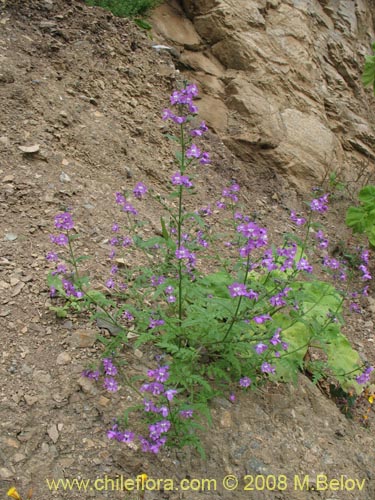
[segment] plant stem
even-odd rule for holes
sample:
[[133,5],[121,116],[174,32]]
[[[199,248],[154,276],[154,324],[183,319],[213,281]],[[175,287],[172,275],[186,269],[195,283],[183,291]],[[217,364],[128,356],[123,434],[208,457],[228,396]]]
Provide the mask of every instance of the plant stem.
[[[233,326],[237,319],[238,313],[241,305],[242,299],[243,296],[240,296],[238,301],[236,310],[233,317],[228,329],[224,337],[221,342],[224,343],[229,334],[232,329]],[[246,270],[243,282],[244,285],[246,285],[248,275],[249,271],[250,257],[250,253],[247,257],[246,266]]]

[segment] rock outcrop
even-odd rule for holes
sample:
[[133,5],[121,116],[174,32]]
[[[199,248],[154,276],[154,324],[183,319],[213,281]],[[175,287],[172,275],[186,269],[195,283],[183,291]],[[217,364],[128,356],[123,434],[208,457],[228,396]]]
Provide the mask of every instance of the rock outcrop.
[[153,21],[156,31],[179,51],[181,68],[191,73],[189,77],[199,82],[203,90],[201,111],[206,119],[236,156],[248,163],[273,169],[291,184],[303,190],[320,181],[332,171],[340,172],[345,179],[352,179],[364,170],[371,171],[375,169],[375,104],[371,91],[363,88],[361,78],[364,57],[374,39],[375,5],[373,0],[183,0],[169,0],[155,11]]

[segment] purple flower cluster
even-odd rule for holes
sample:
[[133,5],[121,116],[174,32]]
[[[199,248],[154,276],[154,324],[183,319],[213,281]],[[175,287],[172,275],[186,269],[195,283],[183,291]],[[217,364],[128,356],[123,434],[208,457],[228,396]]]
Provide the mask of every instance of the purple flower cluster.
[[368,281],[372,279],[372,277],[370,273],[368,268],[369,262],[369,252],[368,250],[364,250],[361,254],[361,258],[362,264],[359,265],[359,269],[362,273],[362,278],[360,278],[364,281]]
[[255,222],[250,222],[246,223],[242,223],[237,226],[237,232],[241,233],[247,240],[247,243],[240,249],[240,253],[241,257],[247,257],[254,249],[262,247],[268,245],[268,239],[267,230],[258,226]]
[[306,223],[306,219],[303,217],[299,217],[297,216],[295,211],[291,211],[290,219],[298,226],[301,226],[305,224]]
[[113,363],[111,358],[105,358],[102,360],[105,377],[103,384],[103,386],[107,391],[112,392],[117,392],[119,387],[117,382],[115,378],[113,378],[117,375],[118,371],[116,367]]
[[[119,388],[116,380],[114,377],[119,373],[111,358],[103,358],[102,362],[103,366],[104,377],[103,386],[107,391],[112,392],[117,392]],[[100,371],[98,370],[93,371],[88,369],[82,372],[82,376],[98,381],[100,376]]]
[[329,244],[329,242],[322,230],[320,230],[316,232],[315,236],[319,243],[319,247],[323,249],[327,249]]
[[187,188],[191,188],[194,186],[193,185],[188,176],[184,175],[183,175],[179,172],[177,172],[172,175],[171,181],[173,185],[179,185],[183,186]]
[[313,199],[311,202],[310,207],[312,211],[316,211],[320,213],[323,213],[327,211],[328,207],[328,194],[326,194],[321,197],[317,199]]
[[140,182],[138,182],[133,190],[133,193],[136,198],[141,199],[147,194],[148,190],[148,189],[144,183]]
[[[277,328],[274,333],[273,337],[269,340],[269,345],[263,342],[258,343],[255,347],[255,352],[259,355],[263,354],[264,352],[268,350],[271,344],[273,347],[280,345],[281,349],[285,351],[289,348],[287,343],[282,341],[280,337],[281,329],[282,328]],[[261,369],[262,373],[268,373],[264,370],[264,366],[268,367],[267,366],[267,362],[265,366],[263,362]],[[274,356],[278,358],[279,356],[280,358],[280,352],[278,351],[274,351]],[[273,372],[268,372],[270,373],[275,373]]]
[[54,224],[57,229],[70,230],[74,228],[74,222],[72,218],[72,216],[69,212],[65,212],[63,213],[57,214],[54,219]]
[[98,370],[91,370],[87,369],[83,371],[81,375],[84,377],[97,381],[99,380],[100,375],[100,371]]
[[66,234],[60,233],[62,234],[54,235],[50,235],[50,241],[55,244],[60,246],[64,246],[68,245],[69,241],[68,237]]
[[258,298],[258,293],[252,290],[247,290],[247,288],[245,284],[236,282],[231,285],[228,286],[229,292],[232,298],[238,297],[240,296],[244,296],[253,300],[257,300]]
[[263,362],[261,366],[261,372],[264,373],[275,374],[276,368],[267,362]]
[[176,301],[176,297],[174,294],[174,287],[170,285],[166,287],[164,291],[167,296],[167,299],[166,299],[168,303],[175,303]]
[[187,265],[189,269],[193,269],[195,267],[196,261],[196,257],[194,253],[189,251],[187,248],[182,245],[175,251],[175,257],[180,260],[187,260]]
[[[174,90],[170,98],[171,106],[178,106],[178,114],[176,114],[170,109],[164,109],[162,113],[162,117],[163,121],[170,120],[179,125],[182,125],[188,121],[188,114],[198,114],[198,109],[193,101],[198,95],[198,88],[194,83],[181,90]],[[209,152],[202,152],[198,146],[193,142],[186,150],[185,155],[190,160],[195,159],[204,165],[211,163]],[[203,120],[197,128],[193,128],[190,132],[191,137],[201,137],[208,129],[205,122]],[[191,181],[180,172],[180,176],[184,179],[175,182],[172,180],[173,184],[178,185],[183,185],[186,187],[192,187]]]
[[311,273],[313,272],[313,268],[305,258],[301,258],[296,264],[296,268],[299,270],[306,271],[307,273]]
[[164,283],[165,281],[165,277],[163,276],[157,276],[153,275],[151,278],[151,285],[154,287],[156,287]]
[[232,183],[228,188],[224,188],[222,192],[222,197],[230,199],[233,203],[237,203],[238,201],[238,196],[237,194],[240,190],[240,186],[236,183]]
[[362,374],[356,377],[356,380],[358,384],[363,385],[369,382],[370,380],[370,376],[372,372],[374,369],[374,367],[370,366],[365,369],[365,370]]
[[119,442],[128,443],[132,442],[133,441],[135,436],[133,432],[127,430],[122,432],[118,430],[118,424],[114,424],[111,429],[107,431],[107,435],[108,439],[114,439]]
[[[167,418],[169,415],[169,408],[165,403],[160,406],[155,405],[152,400],[144,399],[144,411],[148,413],[153,413],[157,415],[161,415],[163,419],[150,424],[148,428],[149,434],[147,438],[139,436],[143,451],[146,452],[158,453],[160,449],[166,442],[167,438],[165,435],[171,428],[171,422]],[[177,393],[177,390],[165,387],[164,383],[169,379],[169,366],[165,365],[153,370],[149,370],[147,374],[150,380],[141,386],[140,392],[144,393],[147,392],[151,394],[165,399],[166,401],[171,402]],[[180,417],[185,419],[193,417],[193,411],[189,409],[178,412]]]
[[201,137],[204,133],[208,131],[208,128],[205,122],[206,121],[202,121],[197,129],[193,129],[190,131],[190,135],[193,137]]
[[269,299],[270,304],[275,307],[281,307],[287,304],[285,300],[288,294],[292,289],[290,287],[286,287],[280,292]]
[[239,382],[240,387],[245,388],[249,387],[251,385],[252,381],[249,377],[244,377],[240,379]]
[[71,296],[73,296],[77,298],[82,298],[84,294],[83,293],[82,291],[76,289],[74,285],[68,280],[64,278],[62,280],[62,284],[65,292],[68,297]]
[[165,324],[165,321],[162,319],[157,319],[153,317],[151,317],[149,321],[148,329],[153,329],[159,326],[161,326]]
[[124,212],[126,212],[130,213],[134,215],[137,215],[138,213],[134,206],[128,201],[126,199],[120,192],[116,192],[115,196],[116,202],[117,204],[121,206]]

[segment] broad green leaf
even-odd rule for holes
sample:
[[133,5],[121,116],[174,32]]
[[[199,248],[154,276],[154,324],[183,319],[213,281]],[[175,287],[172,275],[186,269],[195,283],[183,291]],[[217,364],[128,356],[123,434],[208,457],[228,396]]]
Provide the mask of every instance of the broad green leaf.
[[362,75],[362,81],[365,86],[371,85],[374,84],[375,78],[375,56],[366,56],[364,69]]
[[365,230],[364,218],[365,212],[364,214],[364,209],[359,207],[349,207],[346,214],[346,223],[349,227],[353,229],[353,231],[362,234]]
[[361,202],[366,204],[367,205],[371,205],[371,208],[375,208],[375,186],[371,185],[370,185],[363,187],[359,193],[358,198]]

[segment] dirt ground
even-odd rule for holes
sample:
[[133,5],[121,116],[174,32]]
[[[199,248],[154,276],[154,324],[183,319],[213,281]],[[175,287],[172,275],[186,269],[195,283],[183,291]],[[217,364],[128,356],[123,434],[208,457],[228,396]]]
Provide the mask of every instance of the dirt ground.
[[[80,317],[58,320],[48,308],[50,301],[46,278],[49,267],[44,255],[51,249],[49,235],[53,230],[53,215],[70,206],[78,226],[82,251],[94,256],[89,268],[94,279],[107,272],[107,243],[113,221],[118,219],[118,210],[114,202],[114,191],[132,188],[139,179],[163,194],[166,178],[173,172],[171,145],[162,135],[165,125],[159,117],[178,78],[171,55],[153,50],[151,39],[129,21],[116,18],[99,9],[88,9],[81,0],[13,0],[0,3],[0,154],[1,197],[0,202],[0,336],[1,342],[0,373],[0,498],[14,485],[24,496],[31,486],[35,500],[88,498],[197,500],[206,498],[278,500],[372,500],[375,496],[375,455],[373,443],[373,426],[363,427],[357,418],[349,421],[330,400],[302,374],[298,387],[277,385],[238,396],[235,405],[222,397],[212,403],[213,426],[201,435],[208,456],[206,460],[190,450],[166,451],[157,456],[144,455],[137,447],[110,442],[104,433],[115,416],[135,398],[128,390],[110,397],[100,386],[80,377],[82,370],[99,358],[103,347],[95,341],[98,328]],[[243,201],[276,236],[289,227],[288,212],[300,199],[274,171],[250,171],[226,149],[219,137],[209,133],[208,142],[213,158],[212,166],[202,166],[197,203],[204,207],[233,177],[243,188]],[[86,491],[49,491],[46,479],[134,478],[144,472],[151,478],[172,479],[176,487],[138,493],[88,487]],[[348,334],[364,358],[374,363],[373,312],[366,302],[364,315],[348,320]],[[142,349],[136,357],[130,345],[125,355],[132,373],[144,373],[152,364],[152,354]],[[183,479],[216,479],[217,485],[200,491],[176,489],[179,481]],[[286,475],[284,491],[265,490],[261,483],[252,491],[251,476],[282,480]],[[343,209],[338,201],[328,222],[338,239],[343,228],[335,224]],[[142,215],[156,226],[159,216],[153,206],[139,206]],[[240,478],[236,491],[224,490],[223,479],[230,474]],[[341,480],[339,487],[325,487],[324,477]],[[311,489],[300,486],[308,474]],[[362,491],[354,481],[364,482]],[[34,146],[35,153],[25,149]]]

